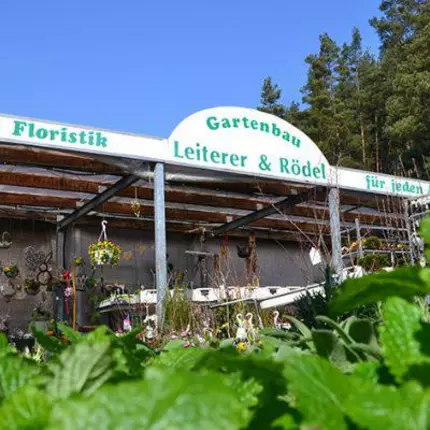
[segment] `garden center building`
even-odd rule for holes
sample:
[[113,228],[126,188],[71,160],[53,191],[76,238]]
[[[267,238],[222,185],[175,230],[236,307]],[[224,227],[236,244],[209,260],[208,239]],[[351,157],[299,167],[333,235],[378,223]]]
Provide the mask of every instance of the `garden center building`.
[[378,236],[382,244],[377,254],[386,255],[386,265],[417,259],[413,241],[415,223],[410,223],[407,201],[427,196],[430,184],[423,181],[331,166],[316,145],[301,131],[279,118],[252,109],[221,107],[194,113],[177,126],[168,139],[157,138],[39,120],[0,115],[0,267],[0,317],[9,319],[9,326],[25,328],[40,302],[57,317],[66,311],[63,302],[64,293],[52,279],[70,280],[65,273],[70,272],[77,291],[78,325],[88,324],[88,301],[87,282],[92,273],[89,246],[106,238],[121,248],[119,263],[114,266],[107,265],[94,276],[106,289],[125,286],[128,291],[153,290],[153,302],[160,304],[169,287],[177,285],[190,290],[191,299],[213,301],[213,289],[236,287],[268,287],[254,297],[263,300],[284,294],[287,287],[303,287],[322,281],[328,263],[340,277],[346,267],[355,265],[367,252],[360,238]]

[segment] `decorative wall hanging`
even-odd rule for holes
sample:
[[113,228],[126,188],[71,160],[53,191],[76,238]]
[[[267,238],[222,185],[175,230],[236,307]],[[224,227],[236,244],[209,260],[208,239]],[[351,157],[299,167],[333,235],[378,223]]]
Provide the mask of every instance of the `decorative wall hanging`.
[[42,251],[37,251],[33,246],[29,246],[24,249],[24,253],[25,265],[28,272],[33,274],[37,273],[40,267],[46,261],[47,255]]
[[51,281],[52,280],[52,276],[51,272],[49,268],[49,263],[51,262],[52,258],[52,252],[51,252],[46,255],[46,256],[41,264],[39,265],[38,272],[36,279],[40,285],[44,286],[48,285]]
[[16,292],[16,290],[13,284],[9,281],[7,283],[0,286],[0,293],[6,302],[10,302],[13,297],[15,296]]
[[94,243],[89,246],[89,255],[93,266],[117,265],[119,262],[121,249],[119,246],[108,240],[106,231],[107,221],[102,221],[102,231],[99,238],[97,242]]
[[14,286],[15,290],[15,294],[13,298],[15,300],[23,300],[27,297],[27,293],[25,289],[25,283],[24,279],[20,276],[19,277],[14,279],[15,280],[10,281]]
[[18,266],[14,264],[10,265],[4,266],[3,265],[2,270],[4,274],[7,278],[12,279],[19,275],[19,271]]
[[5,249],[7,249],[11,247],[12,243],[12,241],[7,240],[8,237],[11,238],[11,236],[9,232],[5,231],[2,234],[0,244],[0,248]]

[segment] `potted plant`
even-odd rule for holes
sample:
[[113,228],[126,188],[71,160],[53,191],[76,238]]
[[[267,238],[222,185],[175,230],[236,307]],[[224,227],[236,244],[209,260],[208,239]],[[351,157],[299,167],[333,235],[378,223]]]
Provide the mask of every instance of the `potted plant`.
[[89,255],[93,266],[116,265],[119,263],[121,248],[117,245],[111,241],[107,240],[103,240],[94,243],[89,246]]
[[362,267],[367,271],[375,272],[376,271],[380,270],[380,269],[389,265],[389,260],[387,256],[382,254],[369,254],[359,259],[358,264]]
[[35,344],[35,340],[32,334],[30,333],[25,333],[24,331],[20,330],[16,330],[16,332],[12,335],[9,338],[10,343],[14,345],[18,351],[24,352],[27,348],[30,352],[31,351]]
[[50,325],[50,313],[43,309],[43,302],[39,303],[33,311],[32,316],[32,321],[30,324],[30,330],[32,327],[39,331],[41,331],[45,333],[49,331]]
[[13,265],[4,266],[2,269],[2,270],[6,277],[10,278],[14,278],[19,274],[19,270],[17,266],[18,265],[13,264]]
[[39,293],[40,289],[40,284],[37,280],[31,279],[26,279],[25,282],[25,289],[28,295],[35,295]]
[[363,241],[364,248],[372,250],[377,250],[382,248],[382,242],[380,238],[376,236],[370,236]]

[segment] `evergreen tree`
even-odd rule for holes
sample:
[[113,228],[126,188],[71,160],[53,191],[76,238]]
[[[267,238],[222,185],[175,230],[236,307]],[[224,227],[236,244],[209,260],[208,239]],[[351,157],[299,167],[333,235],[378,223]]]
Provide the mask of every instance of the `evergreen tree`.
[[430,165],[430,55],[430,0],[382,0],[380,7],[383,16],[369,20],[381,39],[380,55],[378,59],[362,48],[362,38],[357,28],[353,30],[351,42],[340,47],[326,34],[321,35],[319,52],[308,56],[305,60],[308,65],[307,84],[302,88],[304,107],[295,102],[286,108],[280,101],[281,89],[268,78],[263,83],[260,110],[274,114],[285,119],[308,134],[321,149],[331,164],[355,167],[360,166],[371,170],[399,175],[429,177]]
[[307,106],[306,127],[305,131],[321,149],[331,164],[355,165],[354,158],[350,150],[349,140],[350,134],[349,115],[344,106],[344,101],[339,95],[339,91],[348,91],[348,85],[346,77],[342,82],[343,88],[338,88],[340,72],[346,75],[344,68],[346,66],[341,59],[341,50],[333,40],[326,33],[320,36],[320,48],[318,54],[309,55],[305,60],[309,65],[307,82],[303,89],[303,101]]
[[384,17],[370,21],[380,36],[382,44],[381,51],[381,67],[384,74],[391,84],[386,93],[386,109],[387,115],[384,131],[390,142],[390,147],[394,163],[389,167],[397,173],[402,173],[408,175],[422,176],[425,165],[425,159],[430,153],[430,133],[428,101],[430,97],[429,81],[430,77],[430,7],[428,1],[420,0],[387,0],[382,2],[380,8],[384,13]]
[[301,111],[299,103],[294,101],[286,108],[285,119],[287,121],[299,129],[303,131],[307,130],[307,118],[306,111]]
[[258,110],[277,116],[281,118],[284,118],[286,111],[285,106],[280,102],[281,96],[282,91],[277,84],[272,84],[272,78],[268,77],[264,80],[261,92],[261,98],[260,105],[258,108]]

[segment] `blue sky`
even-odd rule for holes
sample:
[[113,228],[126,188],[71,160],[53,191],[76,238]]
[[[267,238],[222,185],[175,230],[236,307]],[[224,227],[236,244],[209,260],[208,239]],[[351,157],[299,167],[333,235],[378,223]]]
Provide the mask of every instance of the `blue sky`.
[[300,88],[306,81],[305,56],[318,50],[318,35],[326,31],[339,43],[349,40],[353,26],[357,26],[362,32],[365,45],[377,53],[378,39],[367,20],[378,13],[379,0],[217,0],[0,0],[0,112],[165,137],[186,116],[201,109],[222,105],[253,107],[258,105],[262,81],[267,75],[282,86],[284,102],[300,98]]

